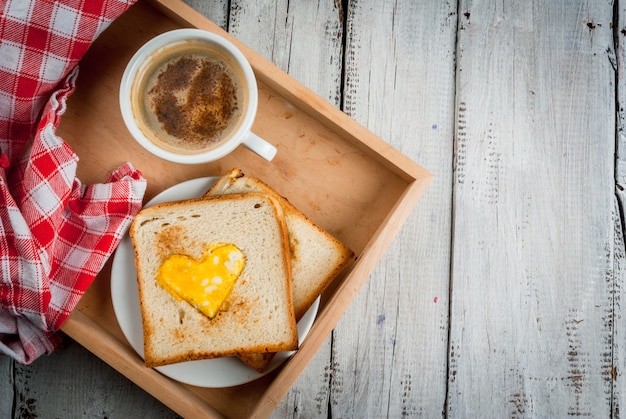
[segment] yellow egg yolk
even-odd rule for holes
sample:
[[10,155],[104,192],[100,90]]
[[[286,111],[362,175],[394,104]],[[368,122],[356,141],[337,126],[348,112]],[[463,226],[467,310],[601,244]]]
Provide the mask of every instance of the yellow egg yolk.
[[168,257],[159,268],[157,276],[157,281],[162,287],[176,298],[186,301],[210,318],[214,318],[219,309],[230,294],[245,265],[245,254],[233,244],[218,244],[209,246],[203,257],[199,261],[186,255],[175,254]]

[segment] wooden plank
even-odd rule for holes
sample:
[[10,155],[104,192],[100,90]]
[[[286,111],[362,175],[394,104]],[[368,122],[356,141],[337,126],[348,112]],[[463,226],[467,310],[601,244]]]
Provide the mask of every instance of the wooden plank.
[[12,417],[13,405],[16,395],[14,384],[13,367],[13,361],[9,358],[5,356],[0,356],[0,416],[5,418]]
[[228,22],[230,11],[227,0],[214,0],[210,1],[200,0],[184,0],[182,1],[197,11],[225,30],[228,30]]
[[[114,370],[102,361],[77,344],[69,342],[47,357],[39,358],[29,366],[16,364],[15,369],[15,380],[16,394],[14,416],[27,418],[42,417],[58,418],[67,417],[125,417],[132,412],[141,412],[152,417],[176,417],[169,409]],[[9,414],[2,417],[11,417]]]
[[[294,2],[286,3],[271,1],[245,2],[232,2],[229,32],[239,40],[272,62],[319,95],[339,107],[340,102],[341,58],[341,36],[343,27],[341,11],[334,2],[322,0],[318,2]],[[290,416],[295,412],[311,415],[326,416],[329,392],[329,379],[330,339],[327,339],[304,371],[278,406],[273,414],[277,417]]]
[[[626,95],[626,1],[617,1],[614,10],[616,14],[613,19],[613,28],[615,44],[613,49],[609,49],[609,58],[616,71],[617,105],[615,176],[616,187],[615,191],[617,199],[616,203],[614,261],[613,273],[615,277],[613,300],[613,365],[611,373],[613,381],[612,398],[612,414],[616,417],[620,417],[623,407],[626,403],[626,382],[624,373],[626,369],[626,346],[624,342],[626,327],[626,320],[621,309],[621,304],[626,298],[624,294],[626,291],[622,285],[626,282],[626,258],[624,238],[624,222],[626,215],[626,113],[625,105]],[[612,51],[616,56],[611,56]]]
[[613,307],[613,314],[608,318],[612,323],[613,332],[612,341],[613,346],[612,359],[612,366],[610,372],[612,388],[611,389],[611,413],[613,417],[621,417],[621,411],[626,393],[624,375],[624,371],[626,371],[626,347],[624,341],[626,326],[626,320],[622,313],[621,306],[621,302],[626,299],[624,287],[622,286],[626,280],[626,257],[624,237],[624,223],[623,202],[624,196],[617,195],[619,199],[615,199],[614,220],[615,231],[614,238],[615,241],[613,249],[613,265],[612,274],[614,278],[612,289],[610,289]]
[[607,417],[611,414],[614,291],[624,279],[613,276],[619,232],[615,231],[613,160],[615,141],[615,74],[611,63],[612,29],[612,3],[590,0],[577,3],[562,1],[536,3],[507,1],[476,2],[461,0],[459,11],[455,175],[450,362],[447,414],[452,417],[561,417],[565,415]]
[[454,98],[454,49],[456,26],[456,4],[440,2],[359,2],[348,2],[344,108],[347,113],[406,154],[435,173],[435,180],[392,246],[333,333],[331,405],[332,417],[389,417],[412,416],[435,417],[441,415],[445,401],[448,322],[448,305],[452,180],[451,164]]

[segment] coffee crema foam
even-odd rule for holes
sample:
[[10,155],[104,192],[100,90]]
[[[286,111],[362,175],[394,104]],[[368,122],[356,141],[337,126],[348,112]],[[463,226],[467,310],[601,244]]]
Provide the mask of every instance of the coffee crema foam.
[[216,146],[228,138],[239,127],[246,104],[246,96],[242,85],[243,75],[237,75],[228,61],[210,46],[201,42],[186,42],[151,56],[150,61],[136,77],[133,83],[132,96],[133,109],[140,129],[152,142],[161,147],[177,153],[189,154],[203,152]]

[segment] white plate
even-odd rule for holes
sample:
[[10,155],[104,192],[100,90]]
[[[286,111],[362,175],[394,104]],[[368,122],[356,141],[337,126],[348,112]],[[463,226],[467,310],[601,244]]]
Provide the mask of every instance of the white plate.
[[[111,296],[115,314],[125,336],[136,352],[143,358],[143,333],[136,278],[136,272],[133,247],[127,233],[120,243],[113,258],[111,277]],[[289,358],[295,352],[278,352],[267,370],[262,373],[257,372],[250,368],[234,357],[185,362],[155,368],[161,373],[175,380],[195,386],[216,388],[234,386],[246,383],[262,377],[279,366]],[[208,177],[190,180],[176,185],[164,191],[151,200],[145,207],[153,205],[158,203],[200,197],[218,178]],[[318,298],[297,325],[300,344],[306,336],[311,328],[317,313],[320,299]]]

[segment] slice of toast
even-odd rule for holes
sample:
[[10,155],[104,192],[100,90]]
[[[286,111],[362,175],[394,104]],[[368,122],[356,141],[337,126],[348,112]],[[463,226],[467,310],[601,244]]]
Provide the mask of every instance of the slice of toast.
[[[272,198],[262,194],[245,194],[165,203],[144,209],[137,216],[130,227],[130,235],[135,251],[139,295],[144,333],[144,358],[146,366],[153,367],[186,361],[228,356],[249,352],[272,352],[297,349],[297,331],[293,307],[289,248],[285,222],[280,205]],[[164,289],[157,281],[160,267],[171,255],[183,255],[198,261],[211,246],[231,243],[243,253],[245,264],[229,295],[213,318],[208,317],[187,301]]]
[[[275,199],[281,207],[284,214],[288,232],[293,284],[293,297],[296,320],[300,320],[316,299],[349,262],[354,254],[348,247],[318,226],[286,199],[279,194],[272,188],[259,179],[245,175],[240,169],[234,168],[219,179],[203,196],[207,197],[232,194],[263,193]],[[270,353],[248,354],[240,354],[240,359],[248,365],[258,371],[262,371],[269,365],[274,355]]]

